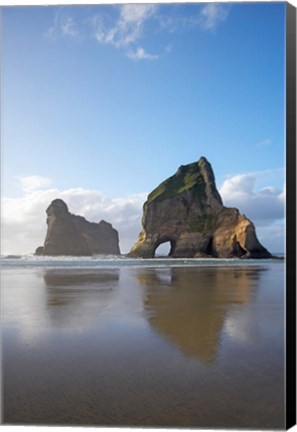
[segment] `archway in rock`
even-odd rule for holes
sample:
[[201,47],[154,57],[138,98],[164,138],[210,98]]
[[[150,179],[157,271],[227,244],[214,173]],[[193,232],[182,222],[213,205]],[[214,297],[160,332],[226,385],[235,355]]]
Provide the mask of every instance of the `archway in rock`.
[[171,256],[175,246],[175,244],[173,241],[169,240],[164,240],[166,241],[161,242],[157,245],[155,250],[154,253],[154,257],[166,257]]

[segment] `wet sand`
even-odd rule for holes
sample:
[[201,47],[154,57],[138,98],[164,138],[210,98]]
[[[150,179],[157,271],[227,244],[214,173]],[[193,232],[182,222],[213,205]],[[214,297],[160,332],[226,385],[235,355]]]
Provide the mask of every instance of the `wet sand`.
[[23,268],[3,270],[2,296],[3,424],[96,425],[170,427],[284,429],[284,312],[283,263],[278,262],[254,266],[170,268],[125,267],[121,268],[61,269]]

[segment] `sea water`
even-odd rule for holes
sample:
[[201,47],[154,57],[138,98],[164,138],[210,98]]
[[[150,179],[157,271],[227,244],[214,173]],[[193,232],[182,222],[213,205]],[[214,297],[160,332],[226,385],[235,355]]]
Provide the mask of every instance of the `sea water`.
[[154,259],[148,260],[113,257],[71,258],[26,257],[2,257],[2,388],[3,422],[7,424],[105,425],[124,426],[281,429],[285,427],[284,414],[284,260]]

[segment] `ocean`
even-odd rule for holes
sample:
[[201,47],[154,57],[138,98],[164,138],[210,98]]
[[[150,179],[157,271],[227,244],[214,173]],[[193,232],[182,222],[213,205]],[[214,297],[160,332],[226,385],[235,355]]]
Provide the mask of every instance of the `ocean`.
[[285,429],[284,337],[284,260],[270,260],[171,259],[167,258],[135,259],[111,257],[77,258],[23,257],[2,257],[2,399],[4,424],[178,427],[183,428]]

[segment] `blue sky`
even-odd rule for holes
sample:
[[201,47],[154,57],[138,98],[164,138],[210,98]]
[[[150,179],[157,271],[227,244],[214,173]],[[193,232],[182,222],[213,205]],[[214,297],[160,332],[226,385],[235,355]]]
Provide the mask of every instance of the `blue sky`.
[[[93,220],[108,218],[119,231],[125,225],[122,244],[125,253],[133,245],[139,230],[142,204],[147,194],[163,180],[174,173],[179,165],[192,162],[205,155],[214,167],[218,187],[227,206],[236,206],[255,222],[260,238],[267,247],[280,251],[283,247],[285,76],[284,60],[285,46],[285,3],[196,3],[198,4],[142,5],[6,7],[2,9],[3,30],[2,83],[2,128],[4,223],[7,235],[4,251],[13,252],[15,247],[23,253],[34,250],[33,241],[42,244],[45,227],[26,237],[16,226],[21,222],[34,227],[38,223],[45,223],[44,210],[48,204],[46,200],[58,195],[68,199],[71,211],[80,213]],[[20,232],[18,237],[12,238],[12,233]]]

